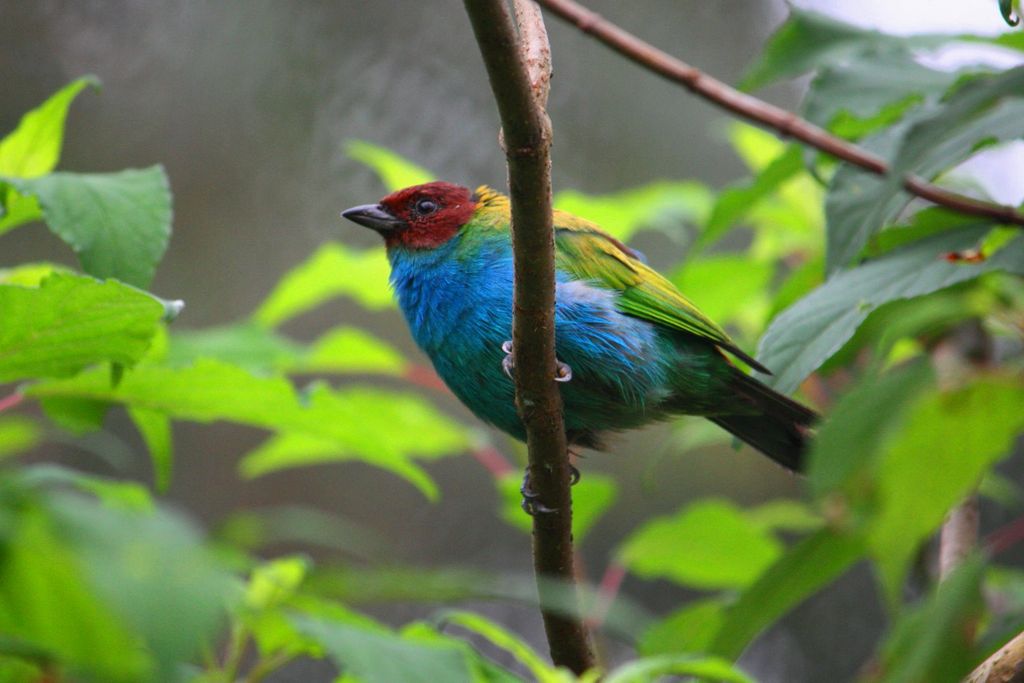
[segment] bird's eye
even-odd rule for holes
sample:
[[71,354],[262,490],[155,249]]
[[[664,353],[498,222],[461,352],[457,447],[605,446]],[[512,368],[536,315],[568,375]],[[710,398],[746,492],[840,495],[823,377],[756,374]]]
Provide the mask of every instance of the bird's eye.
[[415,203],[415,210],[418,215],[428,215],[433,213],[438,210],[439,206],[436,202],[430,199],[421,199]]

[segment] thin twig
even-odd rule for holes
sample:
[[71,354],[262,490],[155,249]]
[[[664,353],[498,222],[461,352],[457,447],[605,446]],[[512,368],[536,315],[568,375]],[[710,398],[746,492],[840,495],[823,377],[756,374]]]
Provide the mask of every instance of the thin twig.
[[25,399],[24,394],[18,393],[14,393],[0,399],[0,412],[13,408],[20,404]]
[[977,548],[979,532],[979,511],[977,495],[971,495],[950,511],[942,527],[940,535],[939,568],[940,580],[945,580],[952,571],[963,562],[968,555]]
[[[502,124],[509,175],[515,274],[513,345],[515,356],[516,404],[526,431],[532,489],[538,494],[539,509],[551,509],[534,515],[533,552],[546,634],[553,662],[579,674],[591,668],[594,662],[586,628],[578,617],[550,611],[553,578],[567,585],[575,585],[571,528],[570,472],[560,393],[557,388],[554,337],[555,274],[550,175],[550,126],[540,98],[536,96],[509,8],[503,0],[464,0],[489,78]],[[547,39],[528,24],[520,28],[524,42]]]
[[965,683],[1024,683],[1024,632],[1016,636],[999,649],[974,670],[970,676],[965,679]]
[[[737,90],[649,44],[572,0],[536,0],[543,6],[633,62],[671,81],[681,84],[700,97],[739,116],[773,130],[781,136],[795,139],[830,155],[848,162],[872,174],[882,176],[888,175],[890,167],[884,159],[858,146],[832,134],[792,113]],[[987,218],[1002,224],[1024,226],[1024,214],[1012,207],[979,200],[946,190],[913,175],[905,175],[901,181],[902,188],[909,193],[963,214]]]

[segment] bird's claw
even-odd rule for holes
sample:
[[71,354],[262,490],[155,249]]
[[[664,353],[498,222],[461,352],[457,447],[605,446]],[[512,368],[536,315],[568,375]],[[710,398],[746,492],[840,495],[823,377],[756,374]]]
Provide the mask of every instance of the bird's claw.
[[512,369],[514,368],[514,358],[512,350],[512,340],[507,340],[502,343],[501,348],[505,355],[501,363],[503,372],[511,379],[513,379]]
[[[540,494],[532,489],[530,478],[530,469],[528,466],[524,472],[523,481],[520,490],[522,496],[521,507],[528,515],[535,516],[538,514],[546,514],[556,512],[559,508],[550,508],[538,500]],[[580,471],[573,465],[569,464],[570,476],[570,486],[576,485],[580,480]]]
[[520,492],[522,496],[521,507],[526,513],[532,517],[538,514],[549,514],[557,511],[557,508],[550,508],[538,500],[540,494],[532,489],[530,479],[530,469],[528,466],[524,472],[524,476]]
[[554,379],[555,382],[565,383],[571,381],[573,374],[571,366],[556,359],[556,375]]
[[[506,340],[501,344],[501,349],[505,355],[501,362],[503,373],[511,379],[514,379],[512,371],[515,365],[512,343],[512,340]],[[571,366],[556,359],[556,374],[554,378],[556,382],[563,383],[571,381],[573,374]]]

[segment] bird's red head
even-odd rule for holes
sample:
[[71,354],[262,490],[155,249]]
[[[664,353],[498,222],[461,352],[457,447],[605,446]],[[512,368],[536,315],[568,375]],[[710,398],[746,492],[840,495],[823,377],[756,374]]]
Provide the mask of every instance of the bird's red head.
[[433,249],[447,242],[470,220],[477,206],[473,193],[468,188],[445,182],[438,181],[410,187],[395,192],[382,199],[378,204],[354,207],[343,212],[342,216],[364,226],[375,230],[383,236],[388,247],[400,246],[412,249]]

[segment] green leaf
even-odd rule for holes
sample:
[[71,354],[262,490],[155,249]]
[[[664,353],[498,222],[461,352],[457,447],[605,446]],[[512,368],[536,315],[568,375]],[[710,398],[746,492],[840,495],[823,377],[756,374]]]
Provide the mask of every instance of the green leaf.
[[384,249],[371,249],[363,251],[354,251],[339,243],[329,243],[320,247],[308,260],[285,275],[252,317],[260,325],[274,327],[331,299],[341,296],[349,296],[365,307],[376,310],[392,307],[394,303],[388,281],[390,269]]
[[849,493],[859,492],[865,496],[863,479],[886,439],[898,427],[909,406],[934,380],[929,363],[919,362],[878,377],[867,377],[841,397],[819,429],[809,454],[808,483],[812,494],[819,498],[834,491],[845,490]]
[[670,233],[678,233],[680,224],[684,222],[699,224],[705,220],[711,205],[711,192],[705,185],[690,181],[662,181],[643,186],[609,194],[594,196],[571,190],[564,190],[554,196],[553,203],[555,208],[592,221],[620,240],[627,242],[639,229],[660,226]]
[[[615,480],[611,477],[594,472],[587,472],[572,489],[573,506],[573,538],[577,545],[581,544],[592,526],[614,502],[617,496],[617,486]],[[522,479],[521,474],[509,473],[498,480],[497,484],[502,497],[502,518],[511,525],[527,533],[532,533],[532,520],[522,509],[521,504],[523,499],[520,491]]]
[[[96,372],[84,373],[73,379],[40,383],[26,389],[27,394],[40,397],[69,397],[115,402],[156,411],[173,418],[205,422],[224,420],[310,437],[308,441],[331,442],[335,452],[407,475],[429,495],[429,489],[408,458],[435,458],[458,453],[471,443],[468,433],[437,411],[432,405],[416,396],[356,386],[334,391],[323,385],[315,385],[300,396],[284,378],[255,376],[238,367],[212,360],[200,360],[190,367],[178,369],[141,364],[116,387],[112,387],[104,374]],[[263,471],[269,471],[274,463],[262,462]],[[284,451],[292,458],[296,450],[290,447]]]
[[6,183],[0,182],[0,231],[0,235],[16,227],[33,221],[42,220],[43,215],[37,199],[32,196],[21,195]]
[[0,141],[0,176],[9,176],[21,178],[33,178],[50,172],[58,163],[62,145],[65,122],[68,110],[75,97],[87,86],[99,87],[99,81],[93,76],[86,76],[72,82],[53,95],[37,108],[25,114],[16,129]]
[[160,680],[170,680],[182,663],[197,656],[202,645],[210,642],[222,625],[225,608],[233,594],[234,578],[218,565],[213,556],[202,546],[195,530],[178,517],[159,509],[145,515],[101,506],[76,495],[67,494],[62,496],[54,495],[51,502],[55,517],[98,594],[124,621],[135,638],[140,639],[156,661]]
[[101,429],[111,406],[110,402],[70,397],[48,397],[40,400],[40,404],[48,418],[58,426],[76,436],[81,436]]
[[247,607],[257,610],[266,610],[283,604],[293,596],[304,580],[310,568],[310,560],[301,556],[286,556],[266,562],[253,569],[246,589],[244,601]]
[[176,331],[171,335],[167,358],[167,363],[173,366],[189,365],[201,357],[221,360],[257,372],[279,371],[289,373],[371,373],[399,375],[406,369],[406,362],[401,353],[384,341],[361,329],[343,326],[332,329],[307,348],[269,329],[249,321],[237,324],[193,330]]
[[955,72],[939,71],[925,67],[915,60],[911,54],[901,50],[866,53],[853,60],[833,64],[821,70],[812,82],[803,106],[805,118],[821,126],[830,127],[844,137],[859,137],[880,127],[892,124],[901,117],[907,108],[920,101],[925,95],[936,96],[953,84],[957,77]]
[[42,430],[35,421],[30,418],[19,415],[0,416],[0,459],[32,449],[42,441],[43,435]]
[[319,642],[340,668],[363,683],[393,683],[400,681],[407,683],[436,683],[440,681],[472,681],[471,673],[462,650],[453,643],[418,642],[384,631],[379,631],[337,621],[296,616],[291,620],[301,632]]
[[553,668],[527,644],[522,639],[493,622],[472,612],[451,610],[444,612],[440,617],[441,622],[458,626],[484,638],[497,647],[512,655],[520,664],[526,668],[538,683],[556,683],[566,680],[565,672]]
[[21,470],[21,479],[30,486],[44,488],[69,487],[96,497],[105,507],[128,512],[150,513],[154,508],[153,500],[148,490],[137,482],[116,480],[80,472],[60,466],[43,464]]
[[837,534],[831,530],[823,529],[794,546],[742,593],[737,601],[729,607],[708,652],[734,660],[758,634],[794,607],[842,574],[864,554],[863,542],[857,537]]
[[39,200],[46,221],[51,230],[74,250],[86,272],[100,278],[112,277],[139,287],[148,286],[166,249],[171,231],[171,197],[168,179],[162,166],[154,166],[147,169],[130,169],[114,173],[94,174],[55,173],[28,180],[9,180],[20,192],[33,195]]
[[707,650],[716,634],[720,629],[724,618],[725,606],[721,598],[710,598],[692,602],[662,619],[653,625],[642,635],[638,645],[638,652],[645,657],[666,654],[682,654],[690,652],[702,652]]
[[426,170],[394,152],[384,147],[362,140],[350,140],[346,145],[345,150],[349,157],[364,164],[373,170],[378,176],[389,193],[410,186],[426,183],[436,179],[433,173]]
[[746,510],[745,515],[749,521],[766,531],[806,532],[818,530],[823,524],[823,519],[806,504],[797,500],[781,499],[767,502],[755,507]]
[[166,363],[174,367],[186,366],[202,358],[220,360],[255,372],[290,369],[298,365],[305,349],[299,345],[269,329],[248,322],[190,330],[176,330],[169,336]]
[[715,657],[696,655],[664,655],[631,661],[614,669],[603,679],[604,683],[648,683],[669,675],[692,677],[700,681],[722,681],[730,683],[754,683],[753,679],[733,666],[729,661]]
[[144,355],[163,315],[163,307],[153,298],[135,289],[113,281],[101,282],[86,277],[55,273],[46,278],[37,289],[0,284],[0,318],[4,323],[0,330],[0,382],[39,377],[60,377],[70,375],[91,364],[106,361],[132,366]]
[[312,345],[301,367],[306,372],[355,372],[400,375],[406,370],[408,363],[399,351],[383,340],[363,330],[352,327],[336,327],[317,339]]
[[986,469],[1009,453],[1013,441],[1024,429],[1024,384],[1019,377],[981,379],[961,389],[925,394],[910,408],[903,427],[887,444],[877,469],[877,510],[868,530],[868,543],[879,567],[890,600],[898,599],[907,564],[920,542],[940,526],[948,510],[975,489]]
[[633,533],[619,551],[619,560],[631,571],[642,578],[666,578],[683,585],[704,589],[744,587],[752,583],[782,553],[782,545],[772,536],[750,522],[742,511],[727,501],[712,500],[692,504],[674,516],[652,520]]
[[300,433],[286,433],[272,437],[245,455],[239,465],[240,473],[247,478],[254,478],[282,470],[308,466],[357,460],[368,461],[401,477],[418,488],[426,498],[433,501],[438,499],[439,493],[437,486],[426,472],[416,464],[405,458],[390,457],[386,458],[372,458],[333,439]]
[[70,269],[56,264],[44,262],[36,262],[34,263],[23,263],[11,268],[0,269],[0,284],[13,285],[19,285],[25,287],[39,287],[43,280],[55,273],[74,275]]
[[758,360],[776,373],[766,381],[780,391],[788,393],[844,345],[871,311],[890,301],[918,297],[977,277],[985,273],[1002,270],[1024,274],[1024,238],[1019,237],[982,263],[976,264],[951,263],[942,258],[943,254],[971,247],[984,237],[988,227],[977,227],[934,236],[893,251],[881,258],[837,274],[774,319],[759,343]]
[[17,512],[17,525],[5,540],[5,552],[0,563],[0,631],[26,646],[39,649],[74,672],[83,673],[104,681],[127,682],[147,679],[150,663],[125,625],[93,590],[80,561],[60,538],[42,509],[34,506]]
[[826,261],[828,272],[835,272],[858,257],[872,235],[895,220],[910,198],[902,188],[902,180],[908,173],[930,179],[960,163],[983,146],[1024,136],[1024,99],[1018,96],[1024,89],[1024,66],[1000,74],[979,76],[957,89],[933,113],[923,114],[885,131],[875,143],[874,151],[884,154],[888,150],[895,150],[889,174],[882,179],[844,165],[835,175],[826,202],[828,229],[827,257]]
[[883,646],[880,683],[914,683],[922,680],[931,683],[955,683],[962,680],[973,668],[972,650],[969,635],[982,611],[982,600],[980,584],[985,564],[979,555],[973,555],[965,560],[948,578],[941,582],[929,598],[897,621],[889,638]]
[[762,51],[760,60],[748,71],[739,85],[744,90],[755,90],[776,81],[797,76],[822,65],[850,61],[861,53],[881,47],[901,47],[901,39],[874,31],[862,29],[818,13],[791,7],[788,19],[770,38]]
[[709,218],[697,240],[695,248],[703,248],[715,242],[748,213],[752,207],[800,172],[803,167],[801,148],[791,144],[785,151],[756,173],[755,177],[730,186],[719,194],[712,208]]
[[714,254],[687,262],[672,278],[673,283],[693,300],[707,316],[723,325],[737,323],[743,330],[761,330],[768,306],[766,293],[775,270],[774,263],[751,260],[745,256],[730,254]]
[[156,490],[161,493],[166,492],[170,484],[171,480],[173,461],[173,444],[170,420],[165,414],[144,408],[129,407],[128,413],[143,439],[149,452],[154,472],[154,485]]
[[1001,15],[1006,23],[1011,26],[1016,26],[1020,24],[1020,17],[1015,13],[1013,0],[999,0],[999,10]]

